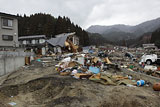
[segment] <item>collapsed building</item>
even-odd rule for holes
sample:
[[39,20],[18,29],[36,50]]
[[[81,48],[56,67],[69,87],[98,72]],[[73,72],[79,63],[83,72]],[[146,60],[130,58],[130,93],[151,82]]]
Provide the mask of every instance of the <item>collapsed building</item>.
[[64,51],[73,52],[78,52],[79,44],[79,38],[75,35],[75,31],[74,33],[66,33],[60,34],[55,36],[55,38],[52,38],[46,41],[48,45],[49,50],[55,53],[63,53]]

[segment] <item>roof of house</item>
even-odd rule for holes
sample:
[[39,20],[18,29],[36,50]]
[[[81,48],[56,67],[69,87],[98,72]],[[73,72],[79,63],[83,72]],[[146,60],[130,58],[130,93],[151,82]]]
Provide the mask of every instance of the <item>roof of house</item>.
[[46,38],[46,36],[44,35],[35,35],[31,36],[23,36],[19,37],[19,40],[24,39],[31,39],[42,38]]
[[65,42],[68,36],[69,35],[65,35],[65,36],[54,38],[52,38],[46,41],[53,46],[59,46],[64,47],[65,46]]
[[18,17],[15,15],[5,13],[1,12],[0,11],[0,16],[4,16],[16,18]]
[[64,47],[65,46],[65,42],[68,36],[73,35],[76,33],[74,32],[72,33],[65,33],[57,35],[54,36],[57,38],[52,38],[48,40],[46,41],[53,46],[59,46]]

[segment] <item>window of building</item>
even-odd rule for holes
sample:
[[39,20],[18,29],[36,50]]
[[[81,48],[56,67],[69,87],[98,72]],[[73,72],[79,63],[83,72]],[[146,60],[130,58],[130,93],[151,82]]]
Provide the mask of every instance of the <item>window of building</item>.
[[35,40],[35,44],[39,44],[39,40],[37,40],[39,39]]
[[32,44],[32,40],[26,40],[26,44]]
[[26,46],[27,42],[26,40],[25,40],[23,40],[23,44],[25,44]]
[[39,43],[45,43],[45,40],[43,39],[39,39]]
[[35,44],[37,42],[34,40],[32,40],[32,44]]
[[28,39],[27,41],[26,39],[26,44],[30,44]]
[[19,41],[20,44],[23,44],[23,41]]
[[13,36],[11,35],[2,35],[2,39],[6,41],[13,41]]
[[29,44],[32,44],[32,40],[29,40]]
[[2,18],[2,26],[5,27],[13,27],[13,20],[11,19],[6,18]]

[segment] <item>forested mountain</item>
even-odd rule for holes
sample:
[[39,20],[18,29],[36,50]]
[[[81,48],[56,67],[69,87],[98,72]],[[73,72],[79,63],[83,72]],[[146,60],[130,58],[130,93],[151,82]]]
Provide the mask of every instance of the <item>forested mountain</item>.
[[144,34],[140,37],[134,40],[135,42],[136,43],[132,44],[132,47],[138,47],[143,45],[141,44],[154,43],[159,49],[160,47],[160,28],[159,28],[153,32],[149,32]]
[[95,45],[99,46],[100,45],[111,44],[113,43],[109,41],[105,38],[99,34],[97,33],[88,33],[90,40],[89,38],[90,45]]
[[143,45],[141,44],[146,44],[151,43],[151,40],[152,32],[148,32],[146,33],[145,33],[141,36],[135,39],[131,40],[129,40],[127,41],[128,45],[128,46],[133,47],[140,47]]
[[139,38],[139,37],[148,32],[153,32],[158,28],[160,27],[160,18],[158,18],[153,20],[147,21],[145,22],[135,26],[122,25],[122,24],[110,26],[101,26],[97,25],[89,27],[87,30],[88,32],[95,33],[99,33],[104,37],[113,42],[117,43],[117,41],[125,41],[123,40],[128,41],[129,39],[131,40]]
[[102,36],[109,40],[113,42],[116,42],[121,40],[125,40],[134,39],[135,37],[135,35],[131,33],[128,33],[120,31],[114,31],[116,32],[111,32],[106,34],[102,34]]
[[124,32],[130,32],[130,28],[133,26],[131,26],[120,24],[116,24],[118,25],[105,26],[97,25],[93,25],[88,28],[87,31],[93,33],[105,34],[117,31],[117,32],[121,32],[119,31]]
[[160,28],[158,29],[154,32],[152,34],[151,39],[151,43],[155,43],[156,47],[157,45],[159,49],[160,47]]
[[38,13],[33,15],[28,16],[24,15],[25,16],[16,15],[18,16],[18,20],[19,36],[36,35],[43,35],[43,34],[47,36],[47,38],[50,38],[55,36],[55,35],[63,33],[76,32],[76,34],[80,39],[80,45],[85,46],[89,45],[89,38],[88,33],[79,26],[74,24],[73,21],[72,23],[68,17],[62,17],[60,16],[57,18],[54,17],[49,14]]

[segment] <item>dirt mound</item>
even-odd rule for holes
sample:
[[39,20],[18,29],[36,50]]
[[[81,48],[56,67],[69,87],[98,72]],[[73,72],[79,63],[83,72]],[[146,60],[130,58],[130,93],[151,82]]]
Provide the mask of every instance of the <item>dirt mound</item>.
[[159,101],[160,97],[157,94],[150,90],[150,88],[144,87],[146,88],[119,86],[107,86],[103,85],[87,80],[77,80],[70,77],[69,76],[65,77],[60,76],[56,75],[49,76],[43,77],[33,80],[30,81],[24,84],[15,85],[9,86],[7,86],[0,88],[0,93],[3,93],[7,100],[16,102],[18,107],[24,106],[45,107],[61,106],[66,107],[74,107],[76,106],[81,107],[85,107],[89,106],[96,107],[98,106],[101,107],[144,107],[148,106],[153,107],[159,107],[160,103]]

